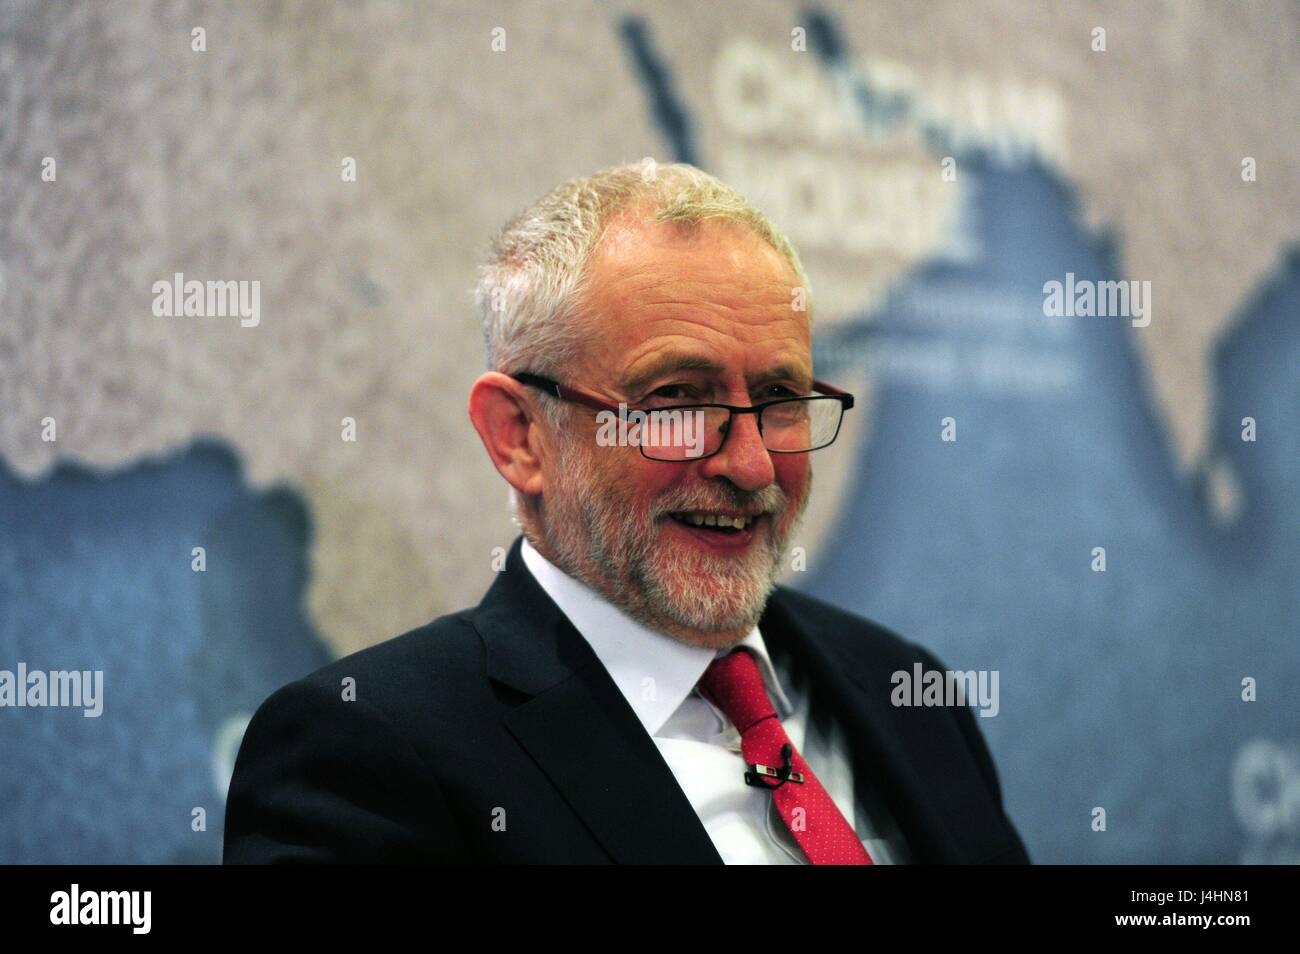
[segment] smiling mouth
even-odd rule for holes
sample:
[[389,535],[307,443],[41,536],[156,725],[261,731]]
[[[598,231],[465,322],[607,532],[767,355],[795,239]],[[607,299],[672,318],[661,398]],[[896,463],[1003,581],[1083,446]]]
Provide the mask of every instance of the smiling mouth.
[[674,512],[667,516],[688,527],[713,531],[724,534],[737,534],[749,529],[764,514],[732,514],[702,511]]

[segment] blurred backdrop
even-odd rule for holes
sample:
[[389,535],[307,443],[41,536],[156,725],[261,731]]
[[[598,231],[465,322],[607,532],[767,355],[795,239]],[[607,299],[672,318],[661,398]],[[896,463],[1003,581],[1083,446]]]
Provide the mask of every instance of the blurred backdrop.
[[[1042,3],[1036,2],[685,3],[89,2],[0,1],[0,670],[103,670],[102,716],[70,708],[0,707],[0,862],[218,862],[229,770],[249,716],[272,690],[327,661],[476,602],[492,580],[494,554],[515,537],[506,491],[465,417],[467,389],[484,364],[471,298],[477,262],[496,227],[561,180],[625,161],[690,161],[730,182],[766,210],[799,247],[811,276],[817,373],[860,396],[839,443],[816,456],[816,490],[787,581],[928,645],[949,668],[1000,671],[999,714],[978,720],[998,762],[1007,808],[1036,862],[1300,862],[1300,114],[1300,6],[1293,2]],[[1047,317],[1043,285],[1068,278],[1144,288],[1145,317]],[[230,317],[186,317],[159,297],[179,273],[187,280],[258,283],[257,310]]]

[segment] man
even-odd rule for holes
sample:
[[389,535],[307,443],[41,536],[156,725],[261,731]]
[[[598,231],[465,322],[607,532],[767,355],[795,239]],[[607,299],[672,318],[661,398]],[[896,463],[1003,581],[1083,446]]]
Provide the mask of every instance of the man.
[[893,706],[894,673],[942,668],[931,653],[859,618],[774,583],[811,488],[811,452],[832,442],[852,397],[813,380],[806,278],[795,250],[764,216],[723,183],[689,166],[623,166],[566,183],[507,225],[494,245],[478,291],[490,368],[471,389],[468,413],[494,465],[512,488],[522,534],[481,604],[336,662],[272,695],[251,720],[237,760],[226,811],[225,862],[1026,863],[1027,854],[1003,807],[996,770],[969,708]]

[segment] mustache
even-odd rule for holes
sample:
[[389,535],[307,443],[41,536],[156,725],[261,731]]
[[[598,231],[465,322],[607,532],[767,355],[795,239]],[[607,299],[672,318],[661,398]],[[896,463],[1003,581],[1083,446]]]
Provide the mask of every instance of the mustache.
[[789,498],[777,484],[770,484],[758,491],[747,491],[733,484],[728,483],[712,487],[671,493],[656,501],[651,510],[650,517],[656,518],[675,512],[699,510],[734,510],[774,514],[782,512],[789,505]]

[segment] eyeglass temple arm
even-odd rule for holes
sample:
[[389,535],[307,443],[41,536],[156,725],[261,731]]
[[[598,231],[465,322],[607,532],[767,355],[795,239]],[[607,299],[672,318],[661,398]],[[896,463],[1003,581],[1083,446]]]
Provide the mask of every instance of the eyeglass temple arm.
[[854,404],[854,396],[841,389],[827,383],[815,380],[813,383],[813,389],[827,395],[832,396],[839,397],[845,409],[853,408]]
[[596,409],[618,412],[619,408],[600,399],[584,392],[565,387],[545,377],[528,373],[518,373],[509,376],[521,383],[538,388],[560,400],[576,403]]

